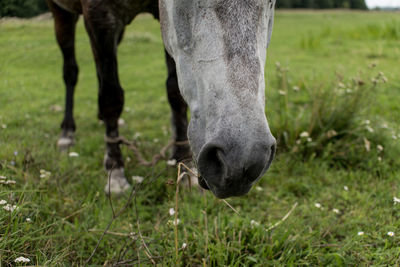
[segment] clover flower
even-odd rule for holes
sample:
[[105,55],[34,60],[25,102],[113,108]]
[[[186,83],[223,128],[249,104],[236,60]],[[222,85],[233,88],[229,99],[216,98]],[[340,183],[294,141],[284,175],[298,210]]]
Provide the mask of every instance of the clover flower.
[[168,166],[175,166],[177,162],[176,159],[170,159],[172,160],[168,160],[167,163]]
[[172,217],[175,213],[175,212],[174,208],[170,208],[169,211],[169,213]]
[[51,172],[47,171],[43,169],[41,169],[40,172],[40,178],[49,178],[51,176]]
[[21,256],[21,257],[16,258],[14,261],[16,263],[29,263],[30,261],[30,259],[26,258]]
[[332,211],[337,214],[340,214],[340,210],[335,208],[332,210]]
[[304,138],[309,137],[309,133],[305,131],[306,132],[302,132],[300,135],[300,137]]
[[143,177],[139,176],[132,176],[132,181],[136,182],[137,183],[142,183],[144,179]]
[[76,152],[70,152],[69,155],[69,157],[79,157],[79,154]]
[[16,205],[12,205],[8,204],[4,206],[3,207],[4,210],[12,212],[17,209],[17,206]]

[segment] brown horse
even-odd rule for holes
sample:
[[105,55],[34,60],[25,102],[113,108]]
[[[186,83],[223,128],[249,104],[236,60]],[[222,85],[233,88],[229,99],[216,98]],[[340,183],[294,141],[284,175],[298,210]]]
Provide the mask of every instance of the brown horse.
[[[66,87],[66,102],[65,115],[61,125],[62,133],[57,146],[64,148],[74,144],[73,136],[76,128],[73,116],[73,96],[78,74],[78,68],[75,57],[74,44],[75,29],[79,14],[83,14],[84,24],[89,35],[96,66],[99,86],[98,101],[100,119],[104,121],[106,129],[107,150],[104,162],[106,170],[112,170],[110,183],[111,192],[120,193],[130,187],[125,178],[123,158],[118,143],[110,141],[118,139],[118,119],[123,109],[124,93],[119,81],[116,51],[126,26],[141,12],[148,12],[160,20],[163,38],[166,50],[166,60],[168,69],[167,88],[168,98],[172,112],[172,125],[176,144],[189,139],[190,145],[174,145],[171,157],[179,161],[192,156],[199,169],[200,175],[199,182],[202,187],[209,189],[219,198],[246,194],[251,187],[269,168],[275,152],[275,140],[271,134],[265,115],[265,93],[264,68],[266,57],[266,50],[271,35],[275,0],[96,0],[46,0],[54,16],[56,37],[64,58],[63,74]],[[191,110],[191,121],[188,128],[187,110],[188,104]]]

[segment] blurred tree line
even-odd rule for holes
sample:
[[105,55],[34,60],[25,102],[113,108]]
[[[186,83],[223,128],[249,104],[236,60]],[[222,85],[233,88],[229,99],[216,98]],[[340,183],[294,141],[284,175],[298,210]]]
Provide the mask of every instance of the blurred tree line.
[[[45,0],[0,0],[0,17],[10,16],[11,17],[31,17],[46,12],[48,9]],[[316,9],[337,8],[366,9],[367,9],[365,2],[365,0],[277,0],[277,8],[312,8]]]
[[45,0],[0,0],[0,17],[32,17],[48,11],[48,8]]
[[317,9],[338,8],[362,9],[367,9],[366,5],[365,0],[276,0],[276,4],[278,8],[310,8]]

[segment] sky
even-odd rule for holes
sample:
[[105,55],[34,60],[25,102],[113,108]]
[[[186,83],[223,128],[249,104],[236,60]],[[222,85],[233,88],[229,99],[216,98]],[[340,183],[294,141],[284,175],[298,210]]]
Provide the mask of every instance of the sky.
[[366,0],[367,5],[369,8],[373,8],[378,6],[381,7],[400,7],[400,0]]

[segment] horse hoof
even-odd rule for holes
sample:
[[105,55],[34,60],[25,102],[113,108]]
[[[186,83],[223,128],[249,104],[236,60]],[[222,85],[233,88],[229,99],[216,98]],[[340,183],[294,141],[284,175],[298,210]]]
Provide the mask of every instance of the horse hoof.
[[130,189],[130,185],[126,179],[124,173],[124,168],[117,168],[119,169],[114,169],[109,171],[109,175],[108,179],[107,184],[104,189],[105,193],[108,195],[120,195]]
[[73,137],[67,137],[63,136],[59,138],[57,142],[57,146],[58,146],[60,150],[65,150],[74,145],[74,141]]

